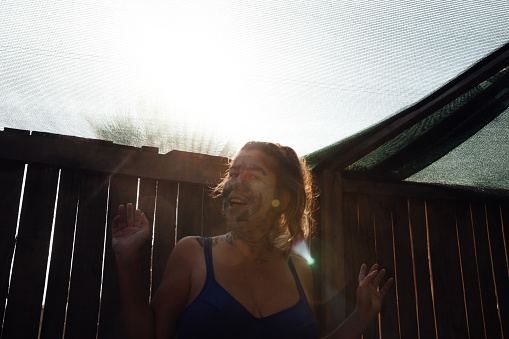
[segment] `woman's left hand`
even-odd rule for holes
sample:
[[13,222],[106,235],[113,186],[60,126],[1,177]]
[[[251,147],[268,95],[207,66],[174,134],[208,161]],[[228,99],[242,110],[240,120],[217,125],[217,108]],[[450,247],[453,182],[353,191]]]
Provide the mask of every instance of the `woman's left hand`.
[[385,268],[378,272],[378,264],[374,264],[369,272],[366,275],[367,268],[366,264],[362,264],[360,270],[358,278],[359,284],[357,291],[356,310],[364,317],[372,321],[381,310],[382,302],[385,296],[393,283],[393,278],[388,279],[380,290],[379,286],[386,273]]

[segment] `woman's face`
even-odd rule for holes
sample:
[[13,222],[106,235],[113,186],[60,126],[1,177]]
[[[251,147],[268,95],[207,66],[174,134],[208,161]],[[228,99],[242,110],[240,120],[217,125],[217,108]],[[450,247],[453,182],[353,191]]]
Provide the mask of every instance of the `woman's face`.
[[228,177],[223,189],[222,195],[224,208],[227,224],[233,232],[242,233],[244,237],[249,237],[249,239],[257,239],[267,234],[274,220],[278,213],[279,202],[276,198],[276,176],[269,165],[271,158],[259,151],[253,150],[241,151],[235,159],[230,169]]

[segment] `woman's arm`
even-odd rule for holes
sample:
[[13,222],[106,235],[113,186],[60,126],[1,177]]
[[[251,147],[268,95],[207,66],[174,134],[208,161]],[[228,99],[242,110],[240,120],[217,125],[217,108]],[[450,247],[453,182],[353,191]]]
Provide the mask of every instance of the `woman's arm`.
[[133,211],[133,205],[129,203],[125,208],[122,204],[118,208],[118,215],[114,218],[112,228],[112,245],[116,259],[119,278],[119,289],[122,306],[122,317],[128,338],[154,338],[154,322],[152,312],[145,294],[142,281],[140,261],[139,258],[140,251],[149,237],[149,224],[144,214],[139,210]]
[[177,328],[177,322],[188,301],[191,285],[191,279],[195,268],[200,259],[204,260],[203,255],[203,249],[196,240],[196,237],[187,237],[180,240],[173,250],[168,261],[161,284],[152,299],[151,306],[154,315],[155,325],[155,338],[172,338],[176,332]]
[[127,204],[126,208],[120,204],[118,211],[118,216],[114,218],[112,232],[113,237],[112,244],[115,253],[119,277],[120,294],[122,305],[122,317],[128,338],[171,338],[176,331],[176,325],[181,313],[185,307],[189,294],[191,283],[192,272],[198,262],[203,256],[203,250],[194,237],[185,238],[179,241],[170,255],[161,284],[155,294],[150,305],[144,292],[139,257],[140,251],[149,237],[148,222],[143,213],[139,210],[133,211],[133,204]]
[[357,291],[356,307],[353,313],[340,324],[332,333],[325,337],[328,339],[340,339],[357,338],[362,335],[376,318],[381,309],[382,302],[393,282],[393,278],[388,279],[384,286],[379,290],[378,288],[386,272],[383,268],[379,273],[377,264],[373,265],[369,273],[366,275],[366,265],[362,264],[358,278],[359,284]]

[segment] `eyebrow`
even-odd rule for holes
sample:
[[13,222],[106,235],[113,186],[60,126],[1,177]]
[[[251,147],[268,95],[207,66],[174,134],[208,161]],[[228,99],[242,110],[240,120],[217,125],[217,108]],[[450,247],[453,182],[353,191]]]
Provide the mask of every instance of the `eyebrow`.
[[244,165],[244,164],[240,166],[238,165],[232,165],[230,169],[233,169],[240,170],[240,168],[244,167],[244,169],[258,171],[263,172],[261,173],[265,176],[267,176],[267,172],[261,167],[257,165],[252,164]]

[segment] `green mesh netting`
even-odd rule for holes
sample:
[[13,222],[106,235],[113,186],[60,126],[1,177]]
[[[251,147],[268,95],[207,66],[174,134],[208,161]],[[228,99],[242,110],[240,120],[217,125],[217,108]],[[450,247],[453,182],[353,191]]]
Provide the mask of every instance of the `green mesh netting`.
[[[391,181],[404,180],[468,186],[479,188],[500,189],[505,190],[509,189],[509,173],[506,167],[509,161],[509,68],[505,67],[481,83],[472,85],[469,90],[462,92],[453,100],[447,103],[423,119],[405,129],[367,154],[340,168],[349,176],[366,179]],[[337,164],[342,155],[350,148],[371,137],[394,120],[412,112],[411,108],[352,137],[341,141],[336,144],[307,156],[308,161],[315,167],[324,168]],[[509,49],[507,44],[496,53]],[[430,97],[441,95],[440,89]],[[449,85],[454,86],[454,80]]]

